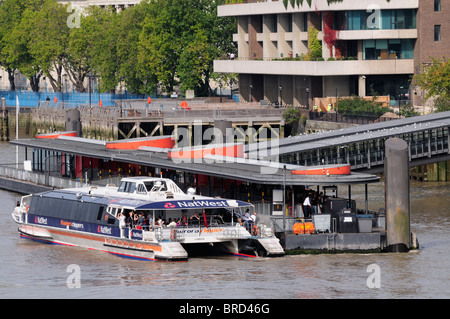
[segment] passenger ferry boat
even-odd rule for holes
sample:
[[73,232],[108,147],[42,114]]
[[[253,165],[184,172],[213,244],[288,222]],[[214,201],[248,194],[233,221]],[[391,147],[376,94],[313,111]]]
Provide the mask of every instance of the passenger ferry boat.
[[247,209],[254,207],[249,203],[241,201],[195,195],[195,190],[190,189],[185,194],[171,179],[144,177],[122,178],[120,186],[91,187],[54,190],[32,195],[23,196],[12,214],[21,237],[49,243],[84,247],[103,251],[125,257],[148,260],[186,261],[190,253],[199,252],[207,253],[224,252],[240,256],[284,256],[284,250],[268,225],[258,223],[249,228],[236,222],[238,216],[242,216]]

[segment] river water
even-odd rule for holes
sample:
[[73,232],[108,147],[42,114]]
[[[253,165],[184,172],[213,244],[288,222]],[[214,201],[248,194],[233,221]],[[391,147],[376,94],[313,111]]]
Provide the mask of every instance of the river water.
[[[345,299],[450,298],[450,183],[413,183],[411,185],[411,230],[418,235],[420,250],[398,254],[334,254],[285,256],[281,258],[267,259],[232,257],[198,257],[182,263],[148,262],[120,258],[107,253],[74,247],[47,245],[20,238],[11,215],[20,194],[0,190],[0,261],[0,298],[107,298],[136,299],[144,298],[157,299],[230,299],[235,300],[312,298],[317,299]],[[369,208],[377,210],[384,206],[384,184],[380,183],[376,185],[369,185]],[[3,141],[0,145],[0,163],[13,163],[15,159],[15,147]],[[364,200],[364,187],[353,186],[351,198]],[[79,275],[76,282],[71,276],[75,273]],[[22,148],[20,155],[20,162],[24,156]]]

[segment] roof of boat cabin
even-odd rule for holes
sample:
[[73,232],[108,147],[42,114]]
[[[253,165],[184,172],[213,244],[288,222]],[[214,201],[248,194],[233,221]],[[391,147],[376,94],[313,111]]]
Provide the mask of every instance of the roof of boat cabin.
[[221,208],[244,207],[252,206],[252,204],[247,202],[236,200],[221,198],[215,198],[203,196],[193,195],[191,199],[187,198],[181,199],[174,199],[148,200],[137,198],[131,198],[107,195],[103,196],[100,194],[89,194],[90,187],[84,188],[63,189],[55,190],[49,190],[32,196],[39,196],[47,198],[54,198],[75,201],[79,201],[83,203],[89,203],[107,206],[110,205],[123,207],[128,209],[143,210],[170,210],[212,208]]

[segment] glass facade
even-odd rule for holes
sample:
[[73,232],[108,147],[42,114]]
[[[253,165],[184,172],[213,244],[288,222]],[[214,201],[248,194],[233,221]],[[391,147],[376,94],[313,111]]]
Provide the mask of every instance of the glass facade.
[[340,11],[334,12],[334,30],[377,30],[400,29],[416,29],[416,9],[400,9],[398,10],[381,10],[378,12],[368,10],[369,12],[360,10],[350,11]]
[[382,39],[378,40],[363,40],[363,60],[376,60],[399,59],[413,59],[415,39]]
[[366,89],[367,95],[388,96],[390,97],[390,106],[398,106],[401,101],[406,101],[409,99],[410,81],[411,80],[409,75],[391,75],[387,77],[383,75],[378,75],[374,76],[367,76],[366,83]]

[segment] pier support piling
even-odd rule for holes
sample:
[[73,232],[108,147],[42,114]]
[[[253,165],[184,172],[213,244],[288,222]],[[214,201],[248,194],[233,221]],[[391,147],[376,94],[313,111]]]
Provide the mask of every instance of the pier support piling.
[[410,218],[409,173],[408,145],[404,140],[396,138],[389,138],[385,144],[386,149],[385,170],[386,179],[385,184],[385,200],[387,247],[388,252],[408,252],[411,247]]

